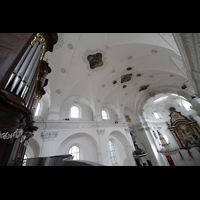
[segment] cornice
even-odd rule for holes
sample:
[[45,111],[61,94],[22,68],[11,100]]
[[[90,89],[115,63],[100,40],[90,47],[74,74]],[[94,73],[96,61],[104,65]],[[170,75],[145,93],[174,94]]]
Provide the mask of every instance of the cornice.
[[38,127],[38,130],[53,129],[70,129],[91,128],[113,128],[111,127],[116,128],[116,127],[123,128],[128,126],[126,122],[120,123],[120,122],[116,124],[116,123],[107,122],[85,121],[75,121],[77,122],[72,121],[56,120],[45,120],[43,121],[35,121],[34,125]]

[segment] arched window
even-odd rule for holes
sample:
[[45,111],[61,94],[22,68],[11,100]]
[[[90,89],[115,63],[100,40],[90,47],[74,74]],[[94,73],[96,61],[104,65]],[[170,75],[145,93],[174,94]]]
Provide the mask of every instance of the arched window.
[[153,113],[156,118],[159,119],[160,117],[158,113],[156,112]]
[[102,119],[107,120],[109,119],[108,114],[109,113],[105,110],[102,110],[101,114],[102,112]]
[[192,106],[190,103],[184,100],[182,100],[182,104],[187,111],[190,111],[191,110],[190,106]]
[[70,153],[73,157],[74,156],[73,160],[79,160],[80,158],[80,151],[79,147],[74,145],[75,146],[72,146],[69,150],[69,155]]
[[39,102],[36,109],[35,114],[35,116],[38,116],[39,114],[40,109],[41,105],[41,103]]
[[108,143],[110,155],[112,165],[117,162],[116,153],[114,147],[114,143],[110,140],[109,139]]
[[78,107],[76,106],[72,106],[70,112],[70,117],[73,118],[80,118],[80,111]]

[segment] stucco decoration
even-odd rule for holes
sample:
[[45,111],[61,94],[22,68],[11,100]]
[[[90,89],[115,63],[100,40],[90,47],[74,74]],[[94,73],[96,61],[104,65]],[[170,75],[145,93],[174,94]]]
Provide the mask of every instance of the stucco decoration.
[[132,73],[124,75],[121,76],[121,83],[123,83],[131,80],[132,76]]
[[91,71],[92,72],[97,71],[101,69],[104,69],[105,68],[107,64],[106,59],[106,52],[100,49],[95,49],[97,50],[86,50],[84,54],[83,55],[83,60],[86,65],[87,65],[87,69]]
[[90,64],[90,68],[93,69],[98,68],[96,67],[101,67],[103,65],[102,58],[102,54],[101,53],[97,53],[93,55],[89,55],[87,56],[87,60],[88,60]]

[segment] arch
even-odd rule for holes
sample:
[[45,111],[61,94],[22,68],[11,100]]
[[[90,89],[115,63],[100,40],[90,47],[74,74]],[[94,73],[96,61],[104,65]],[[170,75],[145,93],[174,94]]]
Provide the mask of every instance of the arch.
[[27,154],[28,158],[37,157],[39,157],[40,151],[40,147],[38,142],[33,138],[32,137],[29,141],[29,144],[26,150],[25,154]]
[[95,162],[99,162],[98,155],[99,150],[99,146],[94,138],[90,135],[86,133],[80,132],[71,135],[64,140],[59,146],[56,151],[56,155],[65,154],[67,153],[68,155],[70,147],[74,145],[78,146],[80,150],[80,160],[87,160]]
[[[129,152],[128,148],[127,148],[129,145],[129,143],[126,137],[122,132],[115,130],[116,131],[112,131],[108,136],[107,144],[109,140],[112,140],[114,143],[116,154],[117,159],[117,163],[114,165],[133,165],[131,159],[134,159],[131,157],[131,153],[133,152]],[[107,155],[110,161],[110,154]],[[110,163],[111,165],[111,160],[110,162],[109,160]],[[107,152],[109,153],[109,151]]]
[[176,87],[175,86],[172,90],[172,88],[166,88],[166,86],[163,86],[161,87],[155,91],[151,91],[144,93],[138,102],[137,106],[135,107],[137,107],[136,114],[137,112],[139,119],[140,117],[140,120],[144,121],[143,118],[144,120],[143,112],[142,112],[144,105],[146,102],[147,101],[154,96],[158,94],[163,94],[161,93],[166,94],[164,93],[176,94],[180,96],[182,96],[188,100],[192,94],[191,91],[189,91],[179,92],[180,88]]

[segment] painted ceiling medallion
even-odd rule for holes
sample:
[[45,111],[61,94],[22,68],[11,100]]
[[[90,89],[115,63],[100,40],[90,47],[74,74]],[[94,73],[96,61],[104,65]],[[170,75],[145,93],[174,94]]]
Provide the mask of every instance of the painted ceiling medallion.
[[139,92],[145,90],[150,86],[148,85],[144,85],[146,86],[141,86],[139,90]]
[[128,71],[132,70],[132,67],[128,67],[127,70]]
[[121,78],[121,83],[123,83],[131,80],[132,74],[125,74],[127,75],[122,75]]
[[176,109],[174,107],[170,107],[169,109],[170,113],[171,111],[175,111]]
[[123,88],[126,88],[126,85],[123,85]]
[[115,80],[114,79],[113,84],[116,84],[118,82]]
[[135,76],[139,77],[141,76],[141,75],[140,73]]
[[106,53],[105,51],[100,49],[95,49],[97,50],[86,50],[84,53],[82,58],[87,67],[87,68],[90,72],[95,73],[100,70],[102,70],[106,68],[107,64],[106,59],[107,61]]
[[90,67],[91,69],[95,69],[97,67],[101,67],[103,64],[102,58],[102,54],[101,53],[97,53],[93,55],[88,55],[87,58],[88,62],[89,60]]

